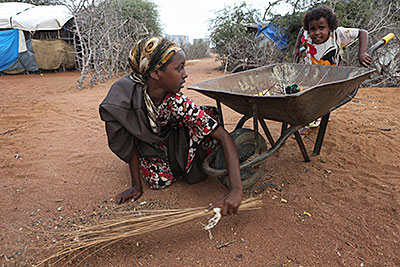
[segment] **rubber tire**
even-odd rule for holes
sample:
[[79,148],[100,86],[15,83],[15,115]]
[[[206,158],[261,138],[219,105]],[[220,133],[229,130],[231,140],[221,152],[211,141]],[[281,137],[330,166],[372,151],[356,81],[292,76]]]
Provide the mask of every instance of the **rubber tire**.
[[[250,129],[245,128],[241,128],[235,130],[230,134],[234,140],[238,153],[240,163],[244,162],[250,157],[254,155],[255,149],[255,144],[254,131]],[[266,165],[264,162],[256,166],[247,168],[241,171],[240,174],[242,182],[243,189],[246,189],[254,185],[265,172]],[[223,150],[220,147],[216,152],[216,156],[214,164],[215,169],[226,169],[226,168]],[[261,149],[261,153],[266,151],[267,147],[266,142],[262,135],[258,134],[259,145]],[[229,189],[229,177],[227,176],[217,178],[221,183]]]

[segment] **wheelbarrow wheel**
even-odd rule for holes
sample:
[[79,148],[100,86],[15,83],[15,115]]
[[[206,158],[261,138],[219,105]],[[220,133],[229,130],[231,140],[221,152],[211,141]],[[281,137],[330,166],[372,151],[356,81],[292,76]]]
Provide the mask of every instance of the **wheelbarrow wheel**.
[[[230,133],[235,143],[236,147],[238,151],[238,155],[240,163],[251,159],[255,154],[255,135],[253,130],[245,128],[237,129]],[[245,169],[240,172],[243,189],[246,189],[254,185],[265,172],[265,162]],[[220,147],[216,152],[214,164],[215,169],[226,169],[226,168],[223,150]],[[266,152],[267,146],[265,140],[262,135],[258,134],[258,140],[260,148],[260,153]],[[225,186],[229,188],[229,176],[222,176],[217,179]]]

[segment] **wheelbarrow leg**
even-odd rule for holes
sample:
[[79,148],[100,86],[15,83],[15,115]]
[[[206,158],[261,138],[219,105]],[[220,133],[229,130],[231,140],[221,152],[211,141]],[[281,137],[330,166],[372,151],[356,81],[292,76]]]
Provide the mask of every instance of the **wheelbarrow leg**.
[[[286,122],[282,122],[281,131],[281,135],[282,137],[288,128],[289,124]],[[286,141],[285,139],[285,142],[281,145],[284,145]]]
[[310,159],[306,150],[304,144],[298,131],[296,131],[295,130],[294,135],[299,146],[304,159],[306,162],[310,162]]
[[322,117],[320,127],[318,133],[317,138],[315,143],[313,152],[311,156],[316,156],[320,154],[320,152],[324,138],[327,126],[329,120],[330,112]]
[[265,134],[268,139],[271,146],[274,146],[275,142],[270,132],[268,127],[267,126],[267,125],[263,119],[259,119],[259,121],[263,129]]
[[220,118],[219,122],[222,127],[224,127],[224,123],[222,111],[221,102],[218,100],[216,100],[217,104],[217,107],[219,112]]
[[[264,120],[259,118],[258,120],[260,123],[263,129],[265,134],[268,139],[271,146],[274,146],[275,142],[271,134],[267,125]],[[251,118],[250,116],[244,115],[239,121],[236,126],[234,130],[237,130],[243,127],[247,120]]]
[[288,127],[288,123],[284,122],[282,123],[281,132],[281,137],[287,129]]
[[253,115],[253,120],[254,134],[255,146],[257,153],[260,153],[261,151],[259,144],[258,133],[258,108],[256,103],[252,103]]

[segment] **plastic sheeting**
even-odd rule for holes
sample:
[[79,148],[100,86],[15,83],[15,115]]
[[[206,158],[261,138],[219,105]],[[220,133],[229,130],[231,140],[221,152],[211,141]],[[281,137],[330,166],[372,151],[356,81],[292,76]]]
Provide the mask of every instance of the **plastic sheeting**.
[[0,71],[4,70],[5,69],[9,66],[18,58],[19,36],[19,31],[17,30],[9,30],[5,31],[0,31]]
[[260,22],[258,25],[258,31],[256,35],[257,36],[258,36],[262,33],[269,39],[275,43],[280,50],[285,50],[288,46],[288,40],[286,35],[283,30],[278,27],[271,22],[266,26],[264,28]]
[[9,2],[7,3],[0,3],[0,28],[12,28],[11,23],[11,21],[12,17],[21,12],[29,8],[31,8],[35,6],[30,4],[24,3]]
[[26,42],[26,46],[27,50],[23,52],[18,53],[18,58],[14,63],[4,70],[2,71],[5,73],[10,74],[14,74],[24,72],[25,70],[30,71],[37,71],[38,67],[35,60],[32,46],[32,42],[31,40],[27,40]]
[[19,29],[27,31],[48,30],[60,30],[64,24],[73,17],[73,16],[66,6],[59,5],[53,6],[28,6],[24,3],[0,3],[0,24],[0,28],[10,28]]

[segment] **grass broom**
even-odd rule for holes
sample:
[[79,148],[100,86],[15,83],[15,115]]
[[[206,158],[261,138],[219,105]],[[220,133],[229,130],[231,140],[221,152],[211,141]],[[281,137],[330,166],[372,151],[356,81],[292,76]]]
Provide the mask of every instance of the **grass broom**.
[[[38,267],[58,257],[58,260],[52,264],[60,263],[67,256],[71,256],[76,253],[72,258],[67,259],[68,262],[80,255],[89,249],[96,248],[95,252],[86,257],[85,259],[102,249],[118,241],[126,238],[151,232],[159,230],[210,215],[210,213],[206,213],[203,207],[197,208],[178,209],[156,210],[145,210],[124,212],[117,214],[116,218],[108,218],[94,224],[85,226],[78,226],[77,229],[71,231],[57,232],[56,237],[51,239],[57,241],[48,248],[56,252],[37,263]],[[260,208],[262,202],[260,196],[246,199],[242,203],[239,208],[240,211]]]

